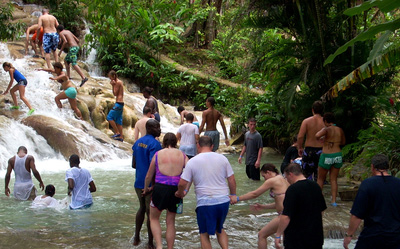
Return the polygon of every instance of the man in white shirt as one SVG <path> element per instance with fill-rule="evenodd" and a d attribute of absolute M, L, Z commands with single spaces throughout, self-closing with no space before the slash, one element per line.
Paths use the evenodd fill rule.
<path fill-rule="evenodd" d="M 199 139 L 198 148 L 199 154 L 188 161 L 180 180 L 176 194 L 177 197 L 183 198 L 188 191 L 185 188 L 189 182 L 193 182 L 195 186 L 195 190 L 197 201 L 197 206 L 196 211 L 201 243 L 201 248 L 211 248 L 211 243 L 208 235 L 217 235 L 218 242 L 223 249 L 228 248 L 228 237 L 223 228 L 223 225 L 228 212 L 231 199 L 236 199 L 236 183 L 233 170 L 229 162 L 225 156 L 212 151 L 213 143 L 210 137 L 204 136 Z"/>
<path fill-rule="evenodd" d="M 91 176 L 90 172 L 86 169 L 79 167 L 80 160 L 78 155 L 72 154 L 69 159 L 70 167 L 66 172 L 66 176 L 65 181 L 69 182 L 68 183 L 68 195 L 72 195 L 72 199 L 70 205 L 70 209 L 77 209 L 86 208 L 90 207 L 93 203 L 91 192 L 96 192 L 96 187 Z"/>
<path fill-rule="evenodd" d="M 179 149 L 185 153 L 188 157 L 189 159 L 193 157 L 197 154 L 197 148 L 196 144 L 199 138 L 199 128 L 194 123 L 193 125 L 194 115 L 191 113 L 187 113 L 186 116 L 186 124 L 181 125 L 178 131 L 176 136 L 177 136 L 178 141 L 180 141 L 180 145 Z"/>

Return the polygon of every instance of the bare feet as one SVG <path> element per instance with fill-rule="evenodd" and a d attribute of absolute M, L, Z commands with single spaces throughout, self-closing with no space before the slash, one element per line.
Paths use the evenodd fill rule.
<path fill-rule="evenodd" d="M 147 247 L 147 249 L 155 249 L 157 248 L 153 245 L 155 244 L 150 244 L 150 242 Z"/>
<path fill-rule="evenodd" d="M 138 246 L 139 245 L 141 241 L 139 237 L 135 237 L 132 244 L 134 245 L 132 246 Z"/>

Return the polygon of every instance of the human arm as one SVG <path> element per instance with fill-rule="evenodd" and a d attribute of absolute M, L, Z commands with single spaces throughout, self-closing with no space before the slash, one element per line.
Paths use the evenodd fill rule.
<path fill-rule="evenodd" d="M 181 133 L 178 131 L 176 135 L 177 141 L 180 141 L 181 137 Z"/>
<path fill-rule="evenodd" d="M 219 120 L 223 130 L 225 137 L 225 142 L 226 146 L 229 146 L 230 142 L 229 144 L 229 139 L 227 133 L 226 127 L 224 122 L 223 117 L 221 114 Z"/>
<path fill-rule="evenodd" d="M 184 122 L 184 112 L 183 110 L 180 114 L 181 121 L 180 124 L 182 125 Z"/>
<path fill-rule="evenodd" d="M 239 164 L 243 163 L 242 162 L 242 158 L 246 151 L 246 145 L 244 145 L 238 159 Z"/>
<path fill-rule="evenodd" d="M 187 181 L 181 178 L 178 184 L 178 189 L 175 193 L 175 196 L 179 198 L 184 198 L 188 191 L 188 189 L 185 188 L 188 186 L 190 187 L 190 183 Z M 185 191 L 186 189 L 187 191 Z"/>
<path fill-rule="evenodd" d="M 140 121 L 136 122 L 134 129 L 134 141 L 136 142 L 139 138 L 139 133 L 138 122 Z"/>
<path fill-rule="evenodd" d="M 61 47 L 58 55 L 61 56 L 62 53 L 67 43 L 67 40 L 64 34 L 61 33 L 63 32 L 59 33 L 60 38 L 61 38 L 60 40 L 62 41 L 62 45 Z"/>
<path fill-rule="evenodd" d="M 92 180 L 89 184 L 89 188 L 90 192 L 96 192 L 96 190 L 97 190 L 95 185 L 93 181 Z"/>
<path fill-rule="evenodd" d="M 136 156 L 132 155 L 132 165 L 131 163 L 132 168 L 136 169 L 136 162 L 135 157 Z"/>
<path fill-rule="evenodd" d="M 362 220 L 356 216 L 355 215 L 351 215 L 349 223 L 349 226 L 347 230 L 346 234 L 343 241 L 343 245 L 345 249 L 348 249 L 348 246 L 352 239 L 354 235 Z"/>
<path fill-rule="evenodd" d="M 53 73 L 55 73 L 55 70 L 50 68 L 39 68 L 35 70 L 39 71 L 43 71 Z"/>
<path fill-rule="evenodd" d="M 320 131 L 318 131 L 315 136 L 318 140 L 319 139 L 327 135 L 327 127 L 322 128 Z"/>
<path fill-rule="evenodd" d="M 25 55 L 29 54 L 28 53 L 28 49 L 30 36 L 30 28 L 31 27 L 27 28 L 26 33 L 25 49 Z"/>
<path fill-rule="evenodd" d="M 230 203 L 233 204 L 237 203 L 238 199 L 238 198 L 236 194 L 236 183 L 235 178 L 233 173 L 232 175 L 227 178 L 229 190 L 230 190 Z"/>
<path fill-rule="evenodd" d="M 306 132 L 307 126 L 306 128 L 306 123 L 307 122 L 303 121 L 300 128 L 297 138 L 297 142 L 298 154 L 300 156 L 302 156 L 303 152 L 303 145 Z"/>
<path fill-rule="evenodd" d="M 278 249 L 282 248 L 281 247 L 280 245 L 282 240 L 281 238 L 283 234 L 283 233 L 289 224 L 290 222 L 290 217 L 282 214 L 283 215 L 280 215 L 278 228 L 276 233 L 275 234 L 275 247 Z"/>
<path fill-rule="evenodd" d="M 341 128 L 341 141 L 340 145 L 343 146 L 345 145 L 346 141 L 345 135 L 343 130 Z"/>
<path fill-rule="evenodd" d="M 70 197 L 72 193 L 71 193 L 74 187 L 74 180 L 72 178 L 68 178 L 68 194 Z"/>
<path fill-rule="evenodd" d="M 36 32 L 37 32 L 37 34 L 36 38 L 34 42 L 37 43 L 38 43 L 39 39 L 39 36 L 42 25 L 42 19 L 43 18 L 39 17 L 38 22 L 38 28 Z"/>
<path fill-rule="evenodd" d="M 250 210 L 254 212 L 255 212 L 266 209 L 275 209 L 276 207 L 275 201 L 274 203 L 266 204 L 261 204 L 257 203 L 252 205 L 250 205 Z"/>
<path fill-rule="evenodd" d="M 5 177 L 5 194 L 6 196 L 10 196 L 9 181 L 10 183 L 11 174 L 13 167 L 13 163 L 12 159 L 9 159 L 8 164 L 8 165 Z"/>
<path fill-rule="evenodd" d="M 253 191 L 247 193 L 243 195 L 239 196 L 239 201 L 249 200 L 254 199 L 258 197 L 265 192 L 273 187 L 273 184 L 272 179 L 269 179 L 265 181 L 260 187 Z"/>
<path fill-rule="evenodd" d="M 12 68 L 9 69 L 10 81 L 6 90 L 3 94 L 4 95 L 6 95 L 9 91 L 11 87 L 14 80 L 14 74 L 13 76 L 14 72 L 14 69 Z"/>
<path fill-rule="evenodd" d="M 255 163 L 255 168 L 260 168 L 261 159 L 263 150 L 262 146 L 260 149 L 259 147 L 257 159 Z"/>
<path fill-rule="evenodd" d="M 149 186 L 152 181 L 154 177 L 155 171 L 155 157 L 153 157 L 150 164 L 148 171 L 146 175 L 145 180 L 143 194 L 144 196 L 147 192 L 151 191 L 151 188 Z"/>
<path fill-rule="evenodd" d="M 33 156 L 29 156 L 29 165 L 31 169 L 33 174 L 35 177 L 39 182 L 39 186 L 43 192 L 44 189 L 44 185 L 41 178 L 40 174 L 37 170 L 35 166 L 34 160 Z"/>
<path fill-rule="evenodd" d="M 67 81 L 68 79 L 68 78 L 64 73 L 60 75 L 55 77 L 49 77 L 50 80 L 52 80 L 59 81 L 57 80 Z"/>
<path fill-rule="evenodd" d="M 201 124 L 199 130 L 199 134 L 201 134 L 204 128 L 206 119 L 206 114 L 204 111 L 202 114 L 202 119 Z"/>

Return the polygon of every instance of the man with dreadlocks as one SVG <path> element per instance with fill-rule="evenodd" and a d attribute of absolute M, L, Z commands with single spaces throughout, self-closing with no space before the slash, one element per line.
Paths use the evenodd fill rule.
<path fill-rule="evenodd" d="M 344 248 L 348 249 L 348 245 L 353 237 L 362 220 L 364 220 L 364 227 L 359 237 L 355 249 L 373 249 L 377 248 L 394 249 L 400 248 L 400 179 L 399 179 L 388 174 L 389 165 L 389 161 L 387 156 L 380 154 L 376 154 L 371 161 L 371 166 L 372 176 L 362 182 L 360 186 L 352 207 L 349 227 L 345 236 L 343 244 Z"/>

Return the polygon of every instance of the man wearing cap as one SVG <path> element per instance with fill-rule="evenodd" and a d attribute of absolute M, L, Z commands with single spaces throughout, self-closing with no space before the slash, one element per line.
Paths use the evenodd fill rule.
<path fill-rule="evenodd" d="M 371 161 L 371 166 L 372 176 L 362 182 L 360 186 L 352 207 L 349 227 L 345 236 L 343 244 L 344 248 L 348 249 L 348 246 L 362 220 L 364 220 L 364 227 L 359 236 L 355 249 L 374 249 L 379 248 L 392 249 L 396 249 L 400 248 L 400 179 L 399 179 L 388 174 L 389 165 L 389 161 L 387 156 L 380 154 L 376 154 Z"/>

